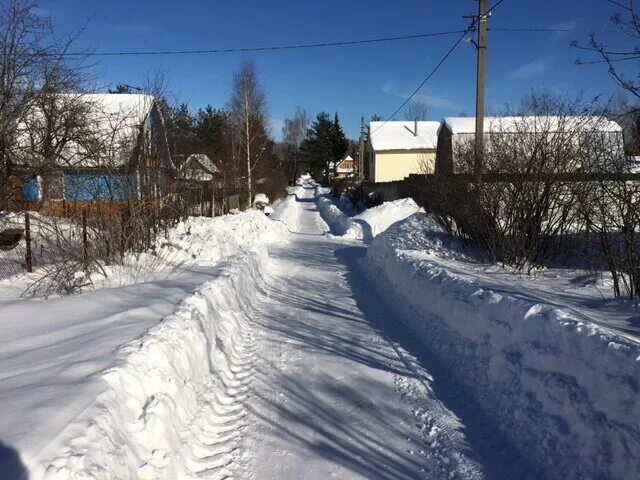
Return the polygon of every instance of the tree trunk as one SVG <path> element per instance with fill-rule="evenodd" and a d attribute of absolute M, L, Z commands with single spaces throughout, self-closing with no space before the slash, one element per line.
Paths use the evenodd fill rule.
<path fill-rule="evenodd" d="M 252 188 L 251 184 L 252 182 L 251 169 L 250 140 L 249 123 L 249 119 L 247 118 L 245 123 L 246 145 L 247 171 L 247 191 L 248 195 L 247 202 L 247 209 L 251 207 L 252 203 Z"/>
<path fill-rule="evenodd" d="M 211 217 L 215 217 L 215 180 L 211 179 L 211 190 L 212 188 L 211 197 Z"/>

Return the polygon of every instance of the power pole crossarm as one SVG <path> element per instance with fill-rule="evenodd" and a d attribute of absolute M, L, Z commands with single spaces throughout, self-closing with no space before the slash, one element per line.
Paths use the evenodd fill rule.
<path fill-rule="evenodd" d="M 487 22 L 488 18 L 487 11 L 487 6 L 488 0 L 479 0 L 479 12 L 477 20 L 478 24 L 477 59 L 477 81 L 476 104 L 475 146 L 474 173 L 481 180 L 484 160 L 484 126 L 485 104 L 486 76 L 487 31 Z"/>

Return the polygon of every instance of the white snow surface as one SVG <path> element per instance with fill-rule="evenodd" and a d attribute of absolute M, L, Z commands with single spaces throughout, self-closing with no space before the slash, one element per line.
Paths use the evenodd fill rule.
<path fill-rule="evenodd" d="M 316 210 L 313 184 L 307 183 L 299 188 L 286 204 L 290 212 L 281 213 L 294 233 L 290 245 L 270 247 L 271 276 L 265 287 L 266 296 L 256 315 L 256 371 L 250 390 L 247 425 L 240 448 L 242 458 L 237 462 L 245 466 L 237 477 L 286 480 L 353 479 L 406 480 L 421 478 L 481 479 L 483 468 L 468 444 L 463 423 L 435 396 L 433 379 L 414 357 L 383 332 L 393 330 L 393 316 L 370 291 L 356 264 L 365 252 L 362 246 L 326 235 L 328 227 Z"/>
<path fill-rule="evenodd" d="M 415 213 L 423 211 L 412 199 L 408 198 L 386 202 L 378 206 L 365 210 L 361 213 L 353 215 L 353 209 L 346 205 L 342 197 L 338 202 L 340 206 L 333 201 L 331 196 L 325 194 L 316 196 L 317 207 L 322 217 L 329 226 L 333 234 L 344 238 L 370 241 L 393 224 Z"/>
<path fill-rule="evenodd" d="M 580 116 L 570 117 L 548 116 L 506 116 L 502 117 L 484 117 L 484 133 L 495 131 L 502 132 L 521 132 L 525 128 L 533 132 L 537 131 L 552 132 L 559 129 L 568 130 L 574 128 L 578 130 L 617 132 L 621 132 L 622 128 L 618 123 L 605 117 L 596 116 L 590 117 Z M 475 133 L 475 117 L 446 117 L 443 122 L 453 134 L 468 134 Z"/>
<path fill-rule="evenodd" d="M 446 370 L 448 374 L 456 378 L 514 446 L 551 478 L 589 478 L 632 479 L 640 477 L 640 343 L 636 338 L 597 325 L 574 310 L 562 304 L 563 292 L 550 293 L 543 299 L 530 295 L 513 274 L 510 283 L 492 282 L 491 271 L 478 276 L 479 266 L 469 257 L 425 214 L 414 214 L 375 238 L 363 263 L 368 279 L 385 301 L 402 313 L 397 319 Z"/>
<path fill-rule="evenodd" d="M 356 239 L 329 235 L 330 227 L 320 214 L 327 191 L 303 177 L 275 207 L 272 222 L 259 211 L 214 219 L 191 219 L 160 240 L 156 250 L 174 258 L 186 255 L 191 262 L 150 281 L 44 301 L 9 298 L 0 299 L 0 479 L 44 479 L 325 479 L 329 478 L 383 480 L 444 479 L 538 480 L 555 478 L 634 479 L 640 474 L 639 391 L 640 344 L 632 333 L 594 324 L 586 315 L 587 307 L 565 306 L 570 293 L 549 276 L 529 286 L 518 277 L 480 263 L 409 201 L 391 202 L 361 214 L 374 235 L 370 246 Z"/>
<path fill-rule="evenodd" d="M 0 472 L 10 472 L 0 478 L 19 478 L 18 472 L 27 469 L 29 478 L 156 478 L 179 478 L 196 465 L 185 466 L 179 453 L 182 428 L 191 428 L 184 423 L 204 402 L 199 396 L 221 382 L 233 360 L 234 342 L 242 342 L 241 328 L 242 308 L 250 306 L 266 260 L 265 242 L 286 239 L 283 225 L 268 220 L 260 211 L 213 219 L 191 218 L 170 232 L 169 239 L 159 240 L 159 249 L 168 259 L 189 258 L 178 268 L 133 285 L 130 277 L 115 267 L 103 286 L 126 285 L 116 288 L 102 288 L 91 292 L 49 300 L 0 298 L 0 442 Z M 205 386 L 204 369 L 211 368 Z M 226 390 L 216 390 L 215 395 L 223 395 Z M 153 464 L 140 470 L 147 461 Z"/>
<path fill-rule="evenodd" d="M 84 105 L 88 110 L 88 120 L 103 139 L 116 150 L 109 159 L 109 165 L 124 165 L 130 160 L 128 155 L 117 151 L 120 143 L 127 145 L 138 136 L 140 126 L 144 124 L 148 119 L 155 101 L 153 95 L 139 94 L 79 93 L 81 94 L 61 94 L 56 97 L 61 104 L 71 106 L 76 109 L 78 105 Z M 27 112 L 24 120 L 17 125 L 17 144 L 26 146 L 35 140 L 31 136 L 35 131 L 44 130 L 42 110 L 36 104 Z M 71 142 L 65 148 L 64 162 L 63 166 L 84 167 L 95 167 L 99 158 L 89 158 L 84 147 L 79 146 L 76 142 Z M 28 165 L 32 162 L 32 158 L 19 155 L 15 162 Z M 173 164 L 166 167 L 173 168 Z"/>
<path fill-rule="evenodd" d="M 417 121 L 417 133 L 416 135 L 414 121 L 375 121 L 370 123 L 370 139 L 373 151 L 398 150 L 435 149 L 437 145 L 437 141 L 438 133 L 441 123 L 437 121 Z"/>

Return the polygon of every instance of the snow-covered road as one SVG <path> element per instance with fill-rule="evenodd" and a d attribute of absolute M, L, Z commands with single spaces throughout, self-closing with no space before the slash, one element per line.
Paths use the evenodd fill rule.
<path fill-rule="evenodd" d="M 255 371 L 245 404 L 248 415 L 239 449 L 236 474 L 240 478 L 271 479 L 314 479 L 523 478 L 527 478 L 529 467 L 511 451 L 465 394 L 449 378 L 444 382 L 425 369 L 425 359 L 414 358 L 404 347 L 411 349 L 411 342 L 365 282 L 357 265 L 365 250 L 362 244 L 323 236 L 328 228 L 317 212 L 312 189 L 303 189 L 297 196 L 297 220 L 288 226 L 295 231 L 290 245 L 270 247 L 271 277 L 254 320 L 256 325 L 255 350 L 252 354 Z"/>

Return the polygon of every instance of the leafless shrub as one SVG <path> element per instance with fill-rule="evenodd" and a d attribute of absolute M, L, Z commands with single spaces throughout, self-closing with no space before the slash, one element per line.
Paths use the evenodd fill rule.
<path fill-rule="evenodd" d="M 609 171 L 619 165 L 623 157 L 621 137 L 617 132 L 612 132 L 608 121 L 593 104 L 544 94 L 532 96 L 517 112 L 507 111 L 507 115 L 494 120 L 485 136 L 484 181 L 438 179 L 426 194 L 431 208 L 450 231 L 465 240 L 477 242 L 484 246 L 492 260 L 526 272 L 549 263 L 562 252 L 574 247 L 571 243 L 584 220 L 584 199 L 590 186 L 589 182 L 558 181 L 563 174 Z M 455 173 L 472 173 L 474 164 L 474 148 L 473 135 L 453 142 L 453 160 Z"/>
<path fill-rule="evenodd" d="M 579 202 L 584 230 L 588 239 L 585 246 L 585 255 L 592 269 L 597 270 L 603 266 L 610 271 L 615 297 L 627 296 L 631 298 L 640 298 L 640 181 L 610 181 L 602 180 L 593 184 L 591 189 Z M 630 172 L 630 168 L 622 168 L 617 172 L 623 175 Z"/>

